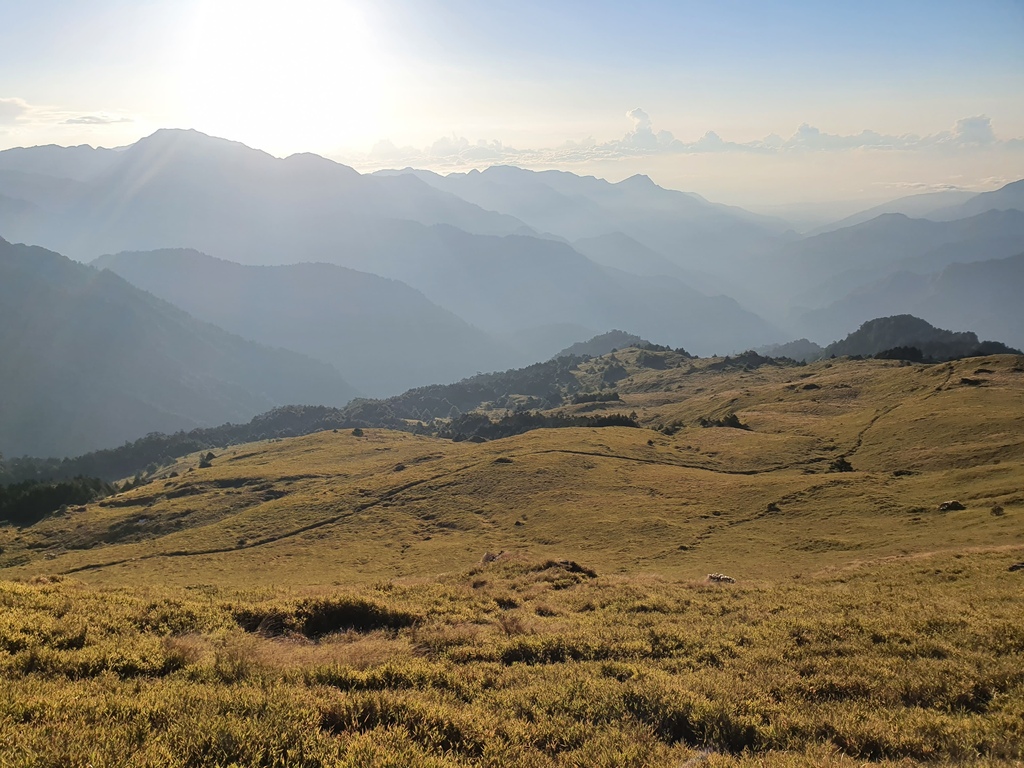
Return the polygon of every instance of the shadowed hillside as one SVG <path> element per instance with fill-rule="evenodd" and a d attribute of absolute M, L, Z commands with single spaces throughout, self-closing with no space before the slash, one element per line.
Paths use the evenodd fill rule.
<path fill-rule="evenodd" d="M 235 420 L 247 420 L 273 406 L 291 402 L 343 404 L 355 393 L 333 367 L 295 353 L 261 346 L 204 323 L 134 287 L 109 271 L 100 272 L 43 249 L 0 242 L 0 350 L 4 396 L 0 401 L 0 451 L 9 455 L 73 455 L 92 449 L 112 446 L 154 430 L 166 432 Z"/>
<path fill-rule="evenodd" d="M 931 274 L 900 272 L 851 292 L 847 297 L 824 308 L 807 313 L 797 322 L 803 327 L 814 328 L 820 336 L 838 336 L 867 317 L 876 317 L 899 313 L 911 313 L 943 327 L 971 328 L 986 338 L 995 338 L 1019 347 L 1024 345 L 1024 314 L 1020 309 L 1020 298 L 1024 293 L 1024 253 L 1010 258 L 951 265 Z"/>
<path fill-rule="evenodd" d="M 456 380 L 479 371 L 505 367 L 514 355 L 495 340 L 426 299 L 422 294 L 399 282 L 329 264 L 299 264 L 269 267 L 245 266 L 213 258 L 194 251 L 158 251 L 105 256 L 93 262 L 93 266 L 110 269 L 127 280 L 202 319 L 257 342 L 291 349 L 334 364 L 363 394 L 385 397 L 427 383 Z"/>

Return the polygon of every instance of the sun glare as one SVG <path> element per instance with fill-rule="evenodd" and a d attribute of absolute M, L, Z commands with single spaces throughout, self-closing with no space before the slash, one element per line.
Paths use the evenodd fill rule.
<path fill-rule="evenodd" d="M 396 95 L 391 83 L 391 62 L 361 6 L 328 0 L 297 0 L 287 3 L 264 0 L 207 0 L 198 10 L 184 66 L 182 99 L 190 126 L 219 135 L 236 137 L 276 153 L 288 153 L 312 146 L 329 147 L 354 142 L 367 143 L 380 135 L 381 112 Z"/>

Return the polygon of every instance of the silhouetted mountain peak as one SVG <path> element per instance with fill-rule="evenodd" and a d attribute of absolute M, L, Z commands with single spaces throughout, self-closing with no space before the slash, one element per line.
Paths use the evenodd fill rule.
<path fill-rule="evenodd" d="M 285 158 L 283 162 L 290 168 L 304 172 L 317 173 L 317 172 L 334 174 L 343 173 L 353 177 L 362 175 L 349 166 L 313 153 L 296 153 Z"/>
<path fill-rule="evenodd" d="M 173 161 L 180 162 L 190 157 L 221 160 L 248 158 L 274 159 L 272 155 L 239 142 L 212 136 L 193 129 L 159 129 L 152 134 L 139 140 L 125 150 L 126 158 L 131 160 L 158 163 L 165 167 Z"/>
<path fill-rule="evenodd" d="M 660 188 L 650 177 L 644 174 L 636 174 L 620 181 L 617 185 L 624 188 L 647 189 Z"/>

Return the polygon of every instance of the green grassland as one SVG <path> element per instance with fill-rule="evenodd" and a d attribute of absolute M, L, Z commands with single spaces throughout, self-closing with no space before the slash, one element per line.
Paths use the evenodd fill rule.
<path fill-rule="evenodd" d="M 204 468 L 196 454 L 162 469 L 144 485 L 22 529 L 0 528 L 0 699 L 0 765 L 696 766 L 701 765 L 852 765 L 909 762 L 1019 765 L 1024 756 L 1024 575 L 1008 567 L 1024 559 L 1024 358 L 1000 355 L 931 366 L 843 359 L 800 366 L 689 359 L 675 353 L 627 350 L 583 363 L 575 373 L 585 392 L 613 385 L 621 400 L 561 406 L 555 413 L 634 414 L 641 427 L 544 429 L 480 444 L 385 430 L 339 431 L 225 448 Z M 734 414 L 746 428 L 698 426 Z M 727 573 L 735 583 L 708 582 L 711 572 Z M 939 511 L 951 499 L 964 509 Z"/>

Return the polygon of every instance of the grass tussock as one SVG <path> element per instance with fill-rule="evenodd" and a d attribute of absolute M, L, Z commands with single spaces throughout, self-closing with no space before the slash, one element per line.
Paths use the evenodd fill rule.
<path fill-rule="evenodd" d="M 577 564 L 517 557 L 454 576 L 405 584 L 388 582 L 346 593 L 216 593 L 195 589 L 97 589 L 72 580 L 0 583 L 0 670 L 6 695 L 0 705 L 0 729 L 5 765 L 475 766 L 850 765 L 877 762 L 1015 764 L 1024 759 L 1024 628 L 1019 621 L 1019 575 L 1005 569 L 1013 553 L 991 552 L 893 560 L 771 585 L 712 585 L 645 577 L 602 577 Z M 570 586 L 559 582 L 566 573 L 580 578 Z"/>

